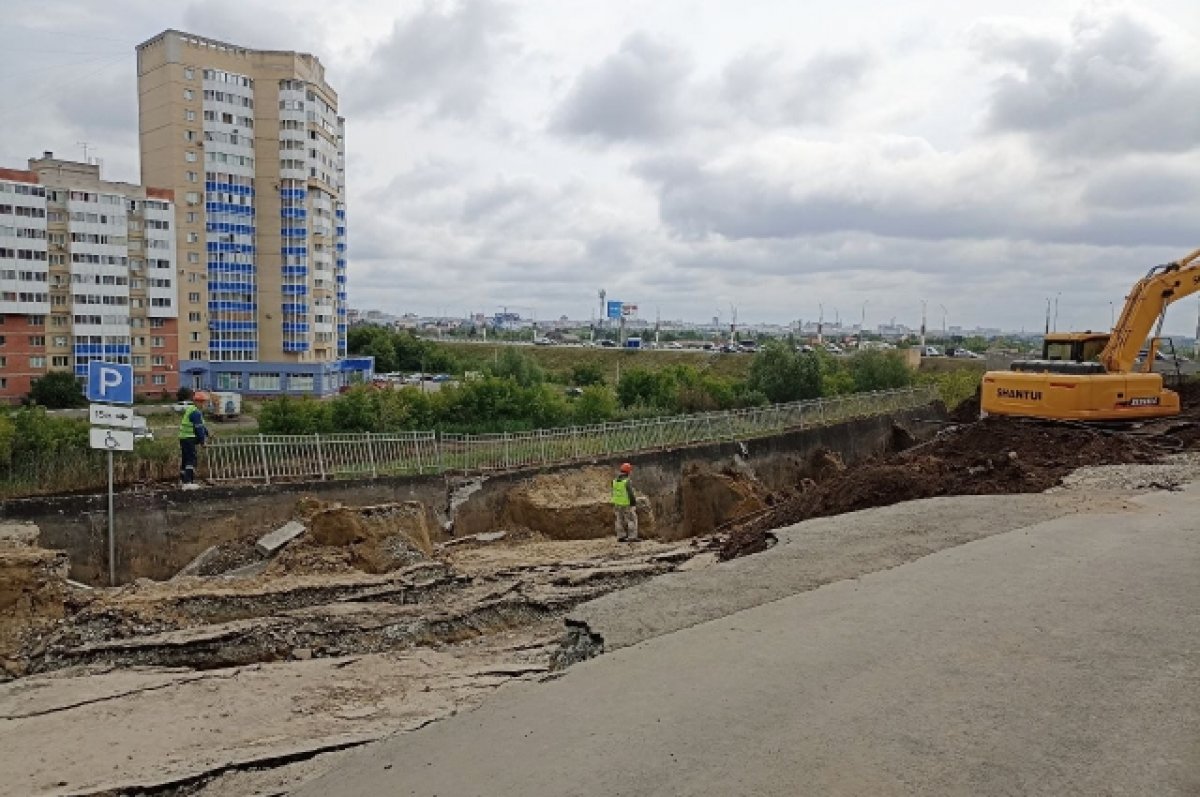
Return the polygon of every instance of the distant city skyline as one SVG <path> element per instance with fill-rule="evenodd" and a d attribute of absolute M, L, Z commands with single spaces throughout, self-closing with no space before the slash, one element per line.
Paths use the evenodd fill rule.
<path fill-rule="evenodd" d="M 1045 299 L 1060 294 L 1059 328 L 1102 328 L 1133 282 L 1151 266 L 1184 256 L 1200 243 L 1194 227 L 1200 211 L 1200 117 L 1184 112 L 1200 94 L 1200 5 L 1191 0 L 1011 0 L 1001 8 L 984 0 L 762 2 L 735 6 L 715 0 L 617 1 L 582 6 L 547 0 L 434 0 L 419 4 L 310 0 L 205 0 L 186 2 L 48 0 L 9 4 L 0 34 L 0 80 L 21 120 L 0 138 L 0 162 L 18 164 L 43 151 L 102 160 L 108 178 L 138 183 L 135 45 L 170 27 L 247 47 L 319 53 L 346 117 L 349 302 L 434 311 L 523 305 L 580 315 L 598 288 L 669 316 L 705 317 L 733 303 L 746 318 L 783 320 L 816 317 L 819 302 L 853 320 L 866 300 L 868 319 L 918 319 L 921 299 L 979 325 L 1033 329 L 1043 326 Z M 1194 331 L 1196 307 L 1170 313 L 1167 331 Z"/>

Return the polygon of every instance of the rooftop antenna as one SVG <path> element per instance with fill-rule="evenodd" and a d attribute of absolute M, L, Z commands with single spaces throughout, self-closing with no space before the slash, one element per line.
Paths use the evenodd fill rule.
<path fill-rule="evenodd" d="M 75 144 L 83 149 L 83 155 L 85 164 L 90 162 L 88 155 L 89 149 L 93 147 L 89 142 L 82 141 Z"/>

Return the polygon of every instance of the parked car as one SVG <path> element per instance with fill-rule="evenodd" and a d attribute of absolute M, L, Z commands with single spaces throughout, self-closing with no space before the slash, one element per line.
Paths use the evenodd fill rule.
<path fill-rule="evenodd" d="M 551 339 L 544 337 L 538 337 L 533 340 L 534 345 L 544 346 L 553 345 L 553 341 Z"/>
<path fill-rule="evenodd" d="M 926 345 L 921 351 L 921 357 L 942 357 L 943 355 L 942 351 L 937 346 Z"/>
<path fill-rule="evenodd" d="M 667 344 L 667 348 L 672 349 L 682 349 L 684 348 L 683 344 L 677 341 Z"/>
<path fill-rule="evenodd" d="M 598 345 L 608 348 L 617 347 L 618 344 L 614 341 L 610 339 L 601 339 Z"/>
<path fill-rule="evenodd" d="M 823 345 L 826 351 L 831 354 L 840 355 L 845 353 L 844 349 L 836 343 L 828 342 Z"/>
<path fill-rule="evenodd" d="M 975 359 L 984 359 L 984 356 L 968 349 L 962 348 L 957 348 L 949 351 L 948 356 L 956 358 Z"/>

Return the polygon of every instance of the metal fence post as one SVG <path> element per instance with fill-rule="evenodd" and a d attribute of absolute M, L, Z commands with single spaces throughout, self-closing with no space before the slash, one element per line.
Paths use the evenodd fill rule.
<path fill-rule="evenodd" d="M 271 482 L 270 472 L 267 455 L 265 437 L 261 434 L 258 435 L 259 443 L 259 448 L 265 484 L 269 485 Z"/>
<path fill-rule="evenodd" d="M 313 435 L 316 450 L 319 472 L 321 480 L 326 480 L 326 471 L 319 433 Z"/>
<path fill-rule="evenodd" d="M 377 463 L 372 442 L 372 433 L 368 432 L 365 437 L 366 446 L 370 462 L 372 478 L 377 478 L 378 472 Z"/>
<path fill-rule="evenodd" d="M 503 432 L 503 444 L 504 464 L 506 468 L 511 467 L 510 460 L 510 446 L 509 444 L 510 436 L 508 432 Z"/>
<path fill-rule="evenodd" d="M 545 430 L 539 428 L 538 432 L 542 465 L 544 466 L 549 464 L 549 461 L 547 457 L 545 434 Z"/>
<path fill-rule="evenodd" d="M 441 442 L 441 435 L 435 431 L 432 438 L 437 462 L 437 465 L 439 474 L 444 474 L 446 471 L 443 449 Z"/>

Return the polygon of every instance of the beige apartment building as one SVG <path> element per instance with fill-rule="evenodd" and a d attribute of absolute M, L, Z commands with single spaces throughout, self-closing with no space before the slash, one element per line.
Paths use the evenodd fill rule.
<path fill-rule="evenodd" d="M 0 400 L 13 404 L 29 393 L 32 381 L 50 371 L 71 372 L 82 381 L 92 360 L 126 363 L 133 366 L 135 391 L 139 396 L 163 398 L 176 392 L 179 376 L 178 313 L 173 196 L 170 190 L 102 180 L 99 165 L 58 159 L 48 151 L 40 158 L 29 159 L 27 169 L 0 168 Z"/>
<path fill-rule="evenodd" d="M 195 387 L 260 393 L 333 392 L 346 381 L 346 240 L 343 118 L 338 115 L 338 94 L 327 84 L 321 62 L 314 55 L 290 51 L 256 50 L 169 29 L 137 47 L 141 172 L 143 181 L 174 190 L 179 271 L 179 345 L 183 382 Z"/>

